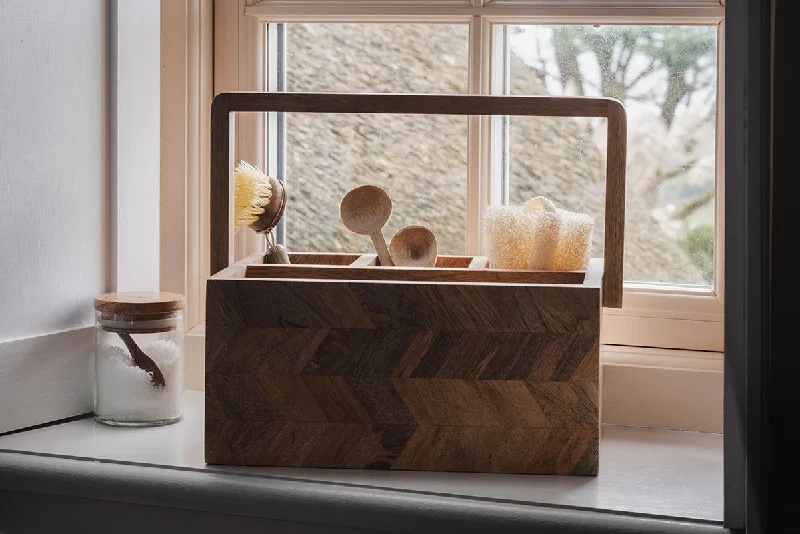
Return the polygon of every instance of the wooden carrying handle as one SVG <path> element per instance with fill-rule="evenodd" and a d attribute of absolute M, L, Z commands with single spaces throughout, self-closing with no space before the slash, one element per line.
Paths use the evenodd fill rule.
<path fill-rule="evenodd" d="M 607 98 L 528 96 L 368 94 L 233 92 L 217 94 L 212 104 L 211 119 L 211 245 L 210 251 L 211 273 L 216 273 L 232 264 L 230 171 L 233 167 L 231 144 L 231 112 L 293 112 L 361 114 L 494 115 L 563 117 L 604 117 L 608 120 L 607 131 L 607 150 L 604 271 L 602 290 L 604 307 L 622 307 L 624 247 L 626 147 L 627 124 L 625 109 L 619 101 Z"/>

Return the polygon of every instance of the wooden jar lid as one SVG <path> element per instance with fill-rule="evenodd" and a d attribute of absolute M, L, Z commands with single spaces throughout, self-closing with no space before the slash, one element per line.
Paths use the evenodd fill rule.
<path fill-rule="evenodd" d="M 104 315 L 115 316 L 156 316 L 171 315 L 185 307 L 185 301 L 183 295 L 169 292 L 154 292 L 118 292 L 102 294 L 95 297 L 94 304 L 95 309 Z"/>

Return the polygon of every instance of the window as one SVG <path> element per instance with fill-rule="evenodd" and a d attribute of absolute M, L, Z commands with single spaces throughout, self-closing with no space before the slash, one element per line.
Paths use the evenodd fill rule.
<path fill-rule="evenodd" d="M 712 289 L 714 280 L 714 213 L 715 182 L 717 43 L 716 26 L 639 25 L 509 25 L 498 28 L 505 49 L 502 93 L 616 97 L 625 104 L 628 115 L 628 153 L 625 280 L 647 284 L 690 286 Z M 504 168 L 510 202 L 520 204 L 535 194 L 545 194 L 573 210 L 596 214 L 599 229 L 602 221 L 605 126 L 600 121 L 526 118 L 512 117 L 508 129 L 508 168 Z M 602 250 L 602 232 L 594 232 L 594 250 Z"/>
<path fill-rule="evenodd" d="M 339 216 L 339 202 L 352 187 L 369 183 L 386 188 L 393 200 L 393 214 L 384 231 L 390 236 L 405 225 L 423 224 L 435 231 L 440 251 L 446 254 L 464 254 L 466 241 L 467 118 L 451 116 L 339 115 L 284 114 L 280 123 L 285 131 L 278 134 L 286 143 L 281 148 L 284 165 L 277 173 L 285 179 L 292 209 L 287 212 L 285 223 L 285 241 L 290 250 L 364 252 L 364 239 L 345 228 Z M 282 83 L 288 91 L 354 92 L 466 93 L 468 88 L 468 25 L 392 24 L 324 24 L 289 24 L 275 30 L 285 37 L 278 44 L 286 49 Z"/>
<path fill-rule="evenodd" d="M 215 56 L 226 46 L 237 61 L 216 64 L 215 91 L 232 90 L 609 95 L 625 101 L 629 116 L 625 294 L 623 309 L 606 311 L 603 343 L 722 352 L 723 140 L 724 72 L 724 9 L 717 0 L 599 0 L 590 4 L 576 0 L 347 0 L 248 0 L 239 20 L 218 17 L 214 27 L 230 27 L 228 33 L 216 31 Z M 564 118 L 474 117 L 332 116 L 268 114 L 262 119 L 247 118 L 238 126 L 237 155 L 255 161 L 286 180 L 293 209 L 279 228 L 279 236 L 294 250 L 363 250 L 366 245 L 340 225 L 337 202 L 350 187 L 361 182 L 375 182 L 391 190 L 396 209 L 386 233 L 416 221 L 435 229 L 443 252 L 477 254 L 486 251 L 481 219 L 486 205 L 507 203 L 518 204 L 536 194 L 549 195 L 556 203 L 597 216 L 593 255 L 602 256 L 602 209 L 604 170 L 604 121 Z M 240 257 L 261 245 L 252 240 L 236 249 Z M 223 36 L 238 35 L 238 45 Z M 240 245 L 252 236 L 237 236 Z"/>
<path fill-rule="evenodd" d="M 486 94 L 512 92 L 514 79 L 540 74 L 541 65 L 509 62 L 510 51 L 526 47 L 519 41 L 535 31 L 543 53 L 552 64 L 555 52 L 544 49 L 557 27 L 604 30 L 637 27 L 658 30 L 698 30 L 715 36 L 715 53 L 707 54 L 701 65 L 711 89 L 702 98 L 710 107 L 704 130 L 714 127 L 713 146 L 689 143 L 684 149 L 702 155 L 703 162 L 693 163 L 693 172 L 703 171 L 691 192 L 687 186 L 684 197 L 709 198 L 688 221 L 669 214 L 677 214 L 682 204 L 666 203 L 677 194 L 674 186 L 658 188 L 661 218 L 642 213 L 659 224 L 674 218 L 682 225 L 681 233 L 704 225 L 705 235 L 698 234 L 690 241 L 673 232 L 672 246 L 702 251 L 704 260 L 688 259 L 701 270 L 702 282 L 696 283 L 679 268 L 658 276 L 644 275 L 628 278 L 623 310 L 607 310 L 603 326 L 606 343 L 633 346 L 613 349 L 630 357 L 617 360 L 618 366 L 604 365 L 604 392 L 618 392 L 614 403 L 604 399 L 604 421 L 616 406 L 617 411 L 632 407 L 642 416 L 634 422 L 605 422 L 654 426 L 654 414 L 667 412 L 678 417 L 671 402 L 680 397 L 687 412 L 700 417 L 716 401 L 721 412 L 721 389 L 709 393 L 706 361 L 721 361 L 726 24 L 731 35 L 748 35 L 747 46 L 734 38 L 729 43 L 729 65 L 744 65 L 743 69 L 730 70 L 729 130 L 734 139 L 728 159 L 733 162 L 737 154 L 755 166 L 741 166 L 742 160 L 730 169 L 730 186 L 738 194 L 731 197 L 755 202 L 750 210 L 758 215 L 758 202 L 742 196 L 743 181 L 758 166 L 760 150 L 742 150 L 748 142 L 756 148 L 764 116 L 758 106 L 744 106 L 759 101 L 768 13 L 748 11 L 741 3 L 729 2 L 726 15 L 725 0 L 243 0 L 239 2 L 215 2 L 213 19 L 214 46 L 200 50 L 213 55 L 214 91 L 254 90 L 289 90 L 293 26 L 326 25 L 335 29 L 352 24 L 365 30 L 386 25 L 467 27 L 466 92 Z M 526 194 L 522 190 L 530 175 L 515 171 L 516 146 L 525 146 L 524 125 L 515 124 L 515 118 L 498 124 L 470 117 L 466 123 L 465 248 L 468 252 L 480 251 L 480 209 L 491 202 L 516 201 L 513 196 Z M 193 230 L 166 245 L 186 246 L 184 261 L 162 263 L 162 274 L 174 265 L 175 279 L 185 280 L 202 295 L 202 282 L 207 273 L 207 192 L 204 189 L 202 165 L 208 160 L 200 148 L 200 173 L 187 173 L 187 188 L 175 194 L 186 201 L 186 228 L 201 229 L 196 238 Z M 290 163 L 291 148 L 281 143 L 279 132 L 290 134 L 291 116 L 237 119 L 236 145 L 239 156 L 269 167 L 271 172 Z M 202 325 L 187 339 L 188 386 L 202 389 Z M 726 444 L 735 444 L 744 418 L 735 402 L 725 412 L 737 424 L 726 426 Z M 734 394 L 743 390 L 734 373 L 742 369 L 740 344 L 731 347 L 731 372 L 724 377 L 734 384 Z M 744 456 L 729 446 L 733 476 L 726 483 L 740 489 L 737 478 Z M 638 347 L 679 347 L 690 351 L 673 351 L 669 363 Z M 542 84 L 546 92 L 576 91 L 576 83 L 561 84 L 557 80 Z M 201 321 L 203 298 L 186 299 L 197 311 L 192 327 Z M 189 118 L 202 126 L 209 98 Z M 740 304 L 740 286 L 731 288 L 729 304 Z M 738 238 L 741 217 L 734 216 L 728 229 Z M 584 133 L 569 139 L 591 146 L 592 138 Z M 728 512 L 745 509 L 737 504 L 736 491 L 726 492 L 734 504 Z M 662 384 L 672 380 L 676 384 L 670 397 Z M 729 526 L 742 526 L 744 519 L 735 514 Z M 713 165 L 713 191 L 709 191 L 709 172 Z M 212 72 L 211 65 L 200 64 L 200 72 Z M 640 217 L 629 220 L 629 227 L 641 223 Z M 188 345 L 192 339 L 198 349 L 191 353 Z M 207 135 L 194 135 L 199 146 Z M 202 24 L 210 16 L 192 17 Z M 654 370 L 645 381 L 643 369 Z M 196 159 L 184 153 L 189 166 Z M 592 125 L 595 136 L 603 125 Z M 643 139 L 632 139 L 631 150 Z M 180 55 L 192 62 L 192 53 Z M 580 62 L 577 71 L 585 82 Z M 246 247 L 238 249 L 239 254 L 247 252 Z"/>
<path fill-rule="evenodd" d="M 264 24 L 265 89 L 304 91 L 605 95 L 623 100 L 629 113 L 625 307 L 607 312 L 605 343 L 722 351 L 721 202 L 721 113 L 723 79 L 718 69 L 724 10 L 715 0 L 619 2 L 608 0 L 591 9 L 569 0 L 554 6 L 539 0 L 495 0 L 479 2 L 393 1 L 321 2 L 264 0 L 244 11 Z M 434 228 L 443 252 L 477 254 L 485 251 L 481 212 L 488 204 L 519 203 L 542 193 L 564 207 L 593 214 L 597 219 L 592 255 L 603 253 L 604 120 L 562 118 L 413 118 L 394 116 L 350 117 L 284 116 L 267 118 L 266 163 L 270 171 L 284 177 L 297 210 L 288 215 L 280 234 L 290 248 L 309 250 L 362 250 L 365 245 L 340 225 L 337 201 L 353 184 L 371 182 L 387 187 L 395 200 L 395 213 L 386 232 L 415 221 Z"/>

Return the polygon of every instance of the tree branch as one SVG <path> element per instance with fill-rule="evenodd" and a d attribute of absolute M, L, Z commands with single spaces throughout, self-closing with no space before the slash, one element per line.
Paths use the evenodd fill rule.
<path fill-rule="evenodd" d="M 699 158 L 694 158 L 696 159 L 691 160 L 685 164 L 673 170 L 663 174 L 663 176 L 660 181 L 665 181 L 676 177 L 686 172 L 699 163 Z"/>
<path fill-rule="evenodd" d="M 640 81 L 645 77 L 651 74 L 658 68 L 662 65 L 655 59 L 652 59 L 649 64 L 647 68 L 646 68 L 630 82 L 625 86 L 629 89 L 636 85 Z"/>
<path fill-rule="evenodd" d="M 695 198 L 685 203 L 675 212 L 674 219 L 684 220 L 686 219 L 714 198 L 715 191 L 713 189 L 705 193 L 699 195 Z"/>

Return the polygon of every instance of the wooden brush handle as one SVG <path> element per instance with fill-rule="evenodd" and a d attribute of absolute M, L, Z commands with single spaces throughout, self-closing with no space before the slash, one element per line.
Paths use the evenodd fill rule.
<path fill-rule="evenodd" d="M 290 264 L 290 260 L 287 252 L 283 245 L 268 245 L 266 254 L 265 259 L 265 264 Z"/>
<path fill-rule="evenodd" d="M 626 150 L 626 112 L 620 101 L 608 98 L 537 96 L 440 95 L 363 94 L 324 93 L 235 92 L 218 94 L 212 103 L 211 122 L 211 275 L 232 264 L 231 229 L 229 225 L 230 177 L 233 165 L 231 146 L 231 112 L 282 112 L 416 114 L 439 115 L 491 115 L 569 117 L 603 117 L 607 119 L 607 150 L 604 271 L 602 291 L 603 307 L 622 307 L 623 284 Z"/>

